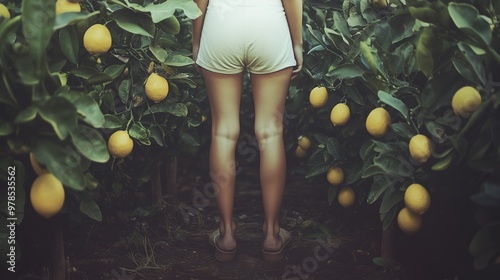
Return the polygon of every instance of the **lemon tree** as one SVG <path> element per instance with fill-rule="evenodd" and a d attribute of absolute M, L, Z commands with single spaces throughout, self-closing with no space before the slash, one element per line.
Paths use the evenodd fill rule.
<path fill-rule="evenodd" d="M 306 50 L 304 75 L 291 84 L 289 110 L 299 116 L 293 123 L 296 133 L 311 135 L 312 147 L 306 162 L 300 168 L 305 177 L 328 186 L 328 199 L 331 204 L 344 186 L 352 187 L 360 201 L 377 205 L 385 233 L 394 230 L 394 224 L 398 224 L 402 232 L 411 234 L 418 239 L 418 232 L 430 212 L 424 215 L 410 211 L 411 207 L 417 212 L 422 212 L 428 205 L 405 207 L 405 191 L 415 184 L 423 186 L 418 193 L 427 199 L 417 199 L 418 195 L 412 195 L 413 199 L 428 202 L 433 195 L 429 188 L 434 180 L 447 175 L 443 171 L 456 169 L 471 181 L 476 180 L 475 171 L 483 174 L 481 180 L 497 180 L 493 174 L 500 157 L 497 139 L 490 136 L 499 123 L 493 119 L 498 113 L 500 87 L 489 77 L 500 68 L 498 19 L 500 4 L 494 1 L 378 1 L 351 0 L 347 1 L 327 1 L 318 6 L 313 2 L 305 5 L 305 46 Z M 344 126 L 332 126 L 330 116 L 338 103 L 349 104 L 350 118 Z M 307 96 L 318 83 L 328 89 L 328 99 L 322 107 L 312 108 Z M 341 184 L 333 185 L 325 179 L 331 166 L 338 166 L 345 172 L 345 179 Z M 486 248 L 479 237 L 470 249 L 482 267 L 486 266 Z M 463 182 L 464 195 L 472 195 L 480 191 L 479 184 L 465 186 Z M 484 230 L 496 233 L 496 227 Z M 388 258 L 393 255 L 381 253 Z M 444 186 L 451 191 L 453 186 Z"/>

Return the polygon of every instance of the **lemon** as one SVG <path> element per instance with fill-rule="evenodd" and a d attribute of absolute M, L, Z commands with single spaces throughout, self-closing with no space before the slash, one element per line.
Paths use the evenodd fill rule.
<path fill-rule="evenodd" d="M 419 214 L 423 214 L 429 209 L 430 205 L 430 196 L 427 190 L 420 184 L 414 183 L 409 186 L 406 190 L 404 195 L 404 199 L 405 205 L 408 209 L 414 213 Z"/>
<path fill-rule="evenodd" d="M 411 212 L 407 207 L 403 207 L 398 214 L 397 219 L 398 225 L 402 231 L 410 235 L 416 233 L 421 227 L 422 223 L 422 219 L 420 214 L 418 214 Z"/>
<path fill-rule="evenodd" d="M 311 145 L 311 141 L 310 140 L 307 136 L 302 135 L 298 137 L 298 146 L 299 146 L 304 150 L 306 151 L 310 149 Z"/>
<path fill-rule="evenodd" d="M 412 158 L 416 161 L 420 163 L 424 163 L 430 158 L 431 154 L 432 147 L 431 142 L 427 136 L 421 134 L 417 134 L 412 137 L 409 142 L 409 151 Z"/>
<path fill-rule="evenodd" d="M 307 151 L 303 149 L 299 146 L 298 145 L 295 151 L 295 154 L 297 158 L 302 159 L 306 157 L 307 155 Z"/>
<path fill-rule="evenodd" d="M 30 200 L 32 205 L 34 209 L 37 213 L 45 218 L 50 218 L 56 214 L 60 211 L 64 203 L 65 196 L 65 192 L 62 183 L 51 173 L 45 173 L 36 178 L 32 185 L 30 193 Z"/>
<path fill-rule="evenodd" d="M 111 34 L 108 28 L 101 24 L 95 24 L 88 28 L 84 35 L 83 40 L 84 46 L 87 51 L 91 54 L 102 54 L 108 52 L 111 47 L 112 43 L 112 39 Z"/>
<path fill-rule="evenodd" d="M 132 152 L 134 144 L 133 140 L 132 140 L 127 132 L 123 130 L 118 130 L 111 135 L 108 140 L 108 145 L 107 143 L 109 153 L 115 158 L 124 158 L 128 156 Z"/>
<path fill-rule="evenodd" d="M 388 0 L 372 0 L 372 3 L 374 7 L 379 8 L 386 8 L 388 5 Z"/>
<path fill-rule="evenodd" d="M 5 19 L 10 19 L 11 17 L 11 15 L 8 9 L 5 5 L 0 3 L 0 17 L 3 17 L 5 21 Z"/>
<path fill-rule="evenodd" d="M 71 1 L 65 0 L 57 0 L 56 3 L 55 7 L 56 15 L 69 12 L 81 12 L 81 7 L 79 3 L 69 2 Z"/>
<path fill-rule="evenodd" d="M 349 121 L 350 117 L 350 110 L 348 106 L 344 103 L 339 103 L 333 107 L 331 111 L 330 116 L 331 123 L 335 126 L 342 126 L 346 124 Z"/>
<path fill-rule="evenodd" d="M 388 132 L 390 123 L 391 123 L 391 118 L 388 112 L 382 107 L 379 107 L 372 110 L 369 114 L 366 120 L 366 128 L 370 135 L 379 138 L 384 136 Z"/>
<path fill-rule="evenodd" d="M 480 106 L 481 102 L 481 96 L 478 91 L 474 88 L 470 86 L 466 86 L 459 89 L 454 95 L 452 99 L 452 107 L 455 114 L 465 118 L 467 118 Z"/>
<path fill-rule="evenodd" d="M 48 171 L 48 170 L 40 165 L 37 161 L 35 156 L 31 151 L 29 155 L 31 165 L 33 169 L 37 175 L 41 175 L 49 172 Z"/>
<path fill-rule="evenodd" d="M 310 104 L 311 104 L 313 108 L 319 108 L 323 107 L 326 103 L 328 99 L 328 92 L 326 88 L 327 87 L 316 87 L 311 90 L 309 97 Z"/>
<path fill-rule="evenodd" d="M 341 167 L 336 166 L 334 167 L 330 167 L 327 172 L 327 180 L 330 184 L 334 185 L 338 185 L 342 183 L 344 179 L 344 173 Z"/>
<path fill-rule="evenodd" d="M 167 97 L 167 96 L 169 92 L 169 85 L 167 80 L 163 77 L 155 73 L 152 73 L 148 78 L 145 85 L 145 92 L 148 99 L 156 103 L 158 103 Z"/>
<path fill-rule="evenodd" d="M 343 187 L 339 192 L 338 196 L 338 200 L 339 204 L 345 208 L 350 207 L 355 201 L 355 194 L 354 190 L 350 187 Z"/>

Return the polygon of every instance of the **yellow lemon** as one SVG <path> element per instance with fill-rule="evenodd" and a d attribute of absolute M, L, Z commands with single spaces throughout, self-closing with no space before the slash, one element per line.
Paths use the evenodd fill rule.
<path fill-rule="evenodd" d="M 406 190 L 404 195 L 404 199 L 405 205 L 408 209 L 414 213 L 419 214 L 423 214 L 429 209 L 430 205 L 430 196 L 427 190 L 420 184 L 414 183 L 409 186 Z"/>
<path fill-rule="evenodd" d="M 310 93 L 309 98 L 310 103 L 313 108 L 319 108 L 323 107 L 326 103 L 328 99 L 328 92 L 326 88 L 327 87 L 316 87 L 312 89 Z"/>
<path fill-rule="evenodd" d="M 0 3 L 0 17 L 2 17 L 5 19 L 3 20 L 10 19 L 11 17 L 11 15 L 8 9 L 5 5 Z"/>
<path fill-rule="evenodd" d="M 427 136 L 421 134 L 417 134 L 412 137 L 409 142 L 409 151 L 412 158 L 416 161 L 420 163 L 424 163 L 430 158 L 431 154 L 432 147 L 431 142 Z"/>
<path fill-rule="evenodd" d="M 65 194 L 64 188 L 61 182 L 51 173 L 46 173 L 37 177 L 33 183 L 30 193 L 30 200 L 35 211 L 39 214 L 47 219 L 53 216 L 59 212 L 64 204 Z"/>
<path fill-rule="evenodd" d="M 310 140 L 307 136 L 303 135 L 302 135 L 298 137 L 298 144 L 302 149 L 306 151 L 310 149 L 311 145 L 311 141 Z"/>
<path fill-rule="evenodd" d="M 452 99 L 452 107 L 455 114 L 465 118 L 467 118 L 480 106 L 481 102 L 481 96 L 478 91 L 474 88 L 470 86 L 465 86 L 456 91 Z"/>
<path fill-rule="evenodd" d="M 71 2 L 67 0 L 57 0 L 56 3 L 55 7 L 56 15 L 69 12 L 81 12 L 81 7 L 79 3 L 77 2 Z"/>
<path fill-rule="evenodd" d="M 327 180 L 330 184 L 334 185 L 338 185 L 342 183 L 344 179 L 344 173 L 341 167 L 336 166 L 334 167 L 330 167 L 327 172 Z"/>
<path fill-rule="evenodd" d="M 355 201 L 355 194 L 354 190 L 350 187 L 345 187 L 341 189 L 338 194 L 338 200 L 339 204 L 345 208 L 350 207 Z"/>
<path fill-rule="evenodd" d="M 379 8 L 386 8 L 388 5 L 388 0 L 372 0 L 372 3 L 374 7 Z"/>
<path fill-rule="evenodd" d="M 411 212 L 407 207 L 403 207 L 398 214 L 397 219 L 398 225 L 402 231 L 410 235 L 416 233 L 421 227 L 422 223 L 422 219 L 420 214 L 418 214 Z"/>
<path fill-rule="evenodd" d="M 295 154 L 297 158 L 302 159 L 306 157 L 307 155 L 307 151 L 303 149 L 299 146 L 298 145 L 295 151 Z"/>
<path fill-rule="evenodd" d="M 335 126 L 342 126 L 346 124 L 349 121 L 350 117 L 350 110 L 348 106 L 344 103 L 339 103 L 333 107 L 331 111 L 330 116 L 331 123 Z"/>
<path fill-rule="evenodd" d="M 127 132 L 123 130 L 118 130 L 111 135 L 108 140 L 107 144 L 109 153 L 115 158 L 124 158 L 128 156 L 132 152 L 134 144 L 133 140 L 132 140 Z"/>
<path fill-rule="evenodd" d="M 382 107 L 379 107 L 372 110 L 369 114 L 366 120 L 366 128 L 371 136 L 379 138 L 384 136 L 388 132 L 390 123 L 391 123 L 391 118 L 388 112 Z"/>
<path fill-rule="evenodd" d="M 112 43 L 112 39 L 111 34 L 109 30 L 105 25 L 99 24 L 95 24 L 88 28 L 84 35 L 83 41 L 85 49 L 91 54 L 102 54 L 108 52 L 111 47 Z"/>
<path fill-rule="evenodd" d="M 31 165 L 33 169 L 37 175 L 41 175 L 49 172 L 48 171 L 44 166 L 43 168 L 37 161 L 35 156 L 31 151 L 29 155 Z"/>
<path fill-rule="evenodd" d="M 145 85 L 145 92 L 148 99 L 156 103 L 158 103 L 166 98 L 169 92 L 169 85 L 167 80 L 163 77 L 155 73 L 152 73 L 148 78 Z"/>

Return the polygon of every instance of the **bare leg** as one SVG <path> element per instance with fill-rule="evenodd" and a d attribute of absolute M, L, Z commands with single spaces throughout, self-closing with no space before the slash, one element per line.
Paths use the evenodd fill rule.
<path fill-rule="evenodd" d="M 255 131 L 260 151 L 260 175 L 263 197 L 263 203 L 265 214 L 265 220 L 263 228 L 264 232 L 264 240 L 263 245 L 264 249 L 271 251 L 279 249 L 282 245 L 282 240 L 278 237 L 279 229 L 279 213 L 284 189 L 286 173 L 286 161 L 284 144 L 283 139 L 283 119 L 286 96 L 288 91 L 292 68 L 287 68 L 276 72 L 268 74 L 252 74 L 251 76 L 255 107 Z"/>
<path fill-rule="evenodd" d="M 243 74 L 233 74 L 229 75 L 216 73 L 203 69 L 202 73 L 206 83 L 212 117 L 211 142 L 209 157 L 210 173 L 213 185 L 217 193 L 217 201 L 220 218 L 220 226 L 221 236 L 217 243 L 218 247 L 224 250 L 233 250 L 236 246 L 236 241 L 234 237 L 235 226 L 233 222 L 233 212 L 235 180 L 235 150 L 240 131 L 239 118 L 239 110 L 241 97 Z"/>

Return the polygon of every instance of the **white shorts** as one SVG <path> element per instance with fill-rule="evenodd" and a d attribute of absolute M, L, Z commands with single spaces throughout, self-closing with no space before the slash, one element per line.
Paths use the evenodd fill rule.
<path fill-rule="evenodd" d="M 296 65 L 290 33 L 284 9 L 281 0 L 209 0 L 201 35 L 199 52 L 196 62 L 201 67 L 214 72 L 225 74 L 234 74 L 243 72 L 245 67 L 253 74 L 267 74 Z"/>

